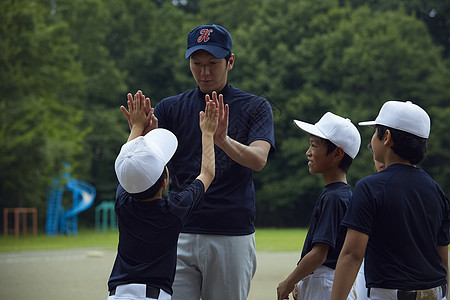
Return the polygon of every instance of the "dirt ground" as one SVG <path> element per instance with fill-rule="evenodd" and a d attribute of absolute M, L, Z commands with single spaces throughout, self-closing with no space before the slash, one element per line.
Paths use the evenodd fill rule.
<path fill-rule="evenodd" d="M 58 251 L 43 251 L 0 253 L 0 300 L 27 300 L 31 299 L 42 300 L 98 300 L 107 298 L 107 282 L 115 257 L 115 252 L 92 249 L 74 249 Z M 299 253 L 267 253 L 257 253 L 258 261 L 258 267 L 252 285 L 248 300 L 271 300 L 276 299 L 276 286 L 292 271 L 299 257 Z"/>

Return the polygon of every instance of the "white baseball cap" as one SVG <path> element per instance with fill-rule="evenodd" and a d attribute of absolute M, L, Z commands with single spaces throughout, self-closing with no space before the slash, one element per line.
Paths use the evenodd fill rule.
<path fill-rule="evenodd" d="M 422 138 L 428 138 L 429 136 L 431 123 L 428 114 L 420 107 L 410 101 L 403 102 L 399 101 L 387 101 L 382 107 L 375 121 L 358 122 L 359 126 L 368 126 L 383 125 L 395 129 L 407 132 Z"/>
<path fill-rule="evenodd" d="M 176 151 L 178 143 L 176 136 L 171 132 L 165 129 L 157 128 L 142 136 L 124 144 L 115 162 L 115 170 L 118 180 L 121 185 L 128 193 L 133 194 L 144 192 L 154 185 L 161 176 L 167 163 L 168 163 Z"/>
<path fill-rule="evenodd" d="M 319 137 L 330 141 L 337 146 L 342 148 L 353 160 L 359 151 L 361 142 L 361 138 L 359 132 L 350 119 L 341 117 L 327 111 L 318 122 L 313 125 L 302 121 L 294 120 L 294 124 L 302 130 Z"/>

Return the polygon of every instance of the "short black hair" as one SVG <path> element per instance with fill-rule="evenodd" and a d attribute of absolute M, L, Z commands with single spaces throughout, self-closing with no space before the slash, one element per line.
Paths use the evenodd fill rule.
<path fill-rule="evenodd" d="M 163 172 L 159 179 L 148 189 L 142 192 L 139 193 L 129 194 L 133 197 L 137 199 L 142 200 L 148 199 L 154 197 L 156 194 L 160 189 L 164 180 L 167 178 L 167 174 L 166 167 L 164 167 Z"/>
<path fill-rule="evenodd" d="M 232 53 L 231 52 L 224 57 L 226 61 L 227 66 L 228 64 L 228 63 L 231 57 Z"/>
<path fill-rule="evenodd" d="M 340 168 L 346 173 L 347 173 L 353 161 L 353 160 L 348 154 L 344 152 L 344 155 L 340 162 L 338 166 Z M 333 143 L 329 140 L 327 139 L 323 139 L 327 145 L 327 155 L 334 151 L 338 146 Z"/>
<path fill-rule="evenodd" d="M 389 130 L 393 139 L 394 145 L 391 147 L 395 154 L 409 161 L 411 164 L 415 165 L 419 163 L 425 159 L 427 150 L 427 139 L 425 138 L 419 137 L 410 133 L 396 129 L 381 125 L 376 125 L 375 131 L 376 130 L 378 139 L 382 140 L 387 130 Z"/>

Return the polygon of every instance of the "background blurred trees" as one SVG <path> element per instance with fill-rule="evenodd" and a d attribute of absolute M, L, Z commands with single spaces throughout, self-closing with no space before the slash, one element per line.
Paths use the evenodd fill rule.
<path fill-rule="evenodd" d="M 450 2 L 415 0 L 342 1 L 336 0 L 251 0 L 247 1 L 201 0 L 180 1 L 116 0 L 4 0 L 0 4 L 0 207 L 38 206 L 41 224 L 45 218 L 46 190 L 49 180 L 59 172 L 63 161 L 71 164 L 73 177 L 90 182 L 97 188 L 96 204 L 79 217 L 87 227 L 93 225 L 93 209 L 102 201 L 114 199 L 116 180 L 113 167 L 115 158 L 128 133 L 128 126 L 119 109 L 126 101 L 126 94 L 140 89 L 151 97 L 153 105 L 163 98 L 195 87 L 184 54 L 187 33 L 199 24 L 217 23 L 226 27 L 233 36 L 236 64 L 229 77 L 232 85 L 270 100 L 274 112 L 277 148 L 263 171 L 255 174 L 257 193 L 257 226 L 307 226 L 313 206 L 323 186 L 322 177 L 308 174 L 305 154 L 309 136 L 294 127 L 292 120 L 298 119 L 314 123 L 328 110 L 357 122 L 374 118 L 384 101 L 397 99 L 410 100 L 424 107 L 433 119 L 428 158 L 421 166 L 434 177 L 448 194 L 450 181 L 448 120 L 450 116 Z M 371 135 L 370 129 L 360 127 L 362 147 L 349 172 L 349 183 L 353 186 L 358 179 L 374 172 L 370 153 L 365 147 Z"/>

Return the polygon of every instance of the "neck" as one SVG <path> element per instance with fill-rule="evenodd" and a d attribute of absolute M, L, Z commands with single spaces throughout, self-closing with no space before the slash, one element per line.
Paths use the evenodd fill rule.
<path fill-rule="evenodd" d="M 140 201 L 144 202 L 148 202 L 153 201 L 158 199 L 162 199 L 162 189 L 161 189 L 152 197 L 147 199 L 141 200 Z"/>
<path fill-rule="evenodd" d="M 218 92 L 216 93 L 218 94 L 224 94 L 226 92 L 226 88 L 228 84 L 228 82 L 226 82 L 220 89 L 214 91 Z M 211 96 L 213 91 L 204 91 L 199 88 L 201 87 L 198 87 L 199 91 L 205 95 L 208 94 Z"/>
<path fill-rule="evenodd" d="M 411 164 L 408 160 L 401 157 L 394 153 L 393 150 L 392 150 L 387 153 L 386 154 L 384 161 L 385 166 L 386 168 L 394 164 L 402 164 L 411 166 L 414 164 Z"/>
<path fill-rule="evenodd" d="M 326 185 L 337 182 L 342 182 L 347 184 L 346 174 L 342 169 L 338 168 L 337 169 L 331 170 L 324 173 L 322 173 L 325 185 Z"/>

